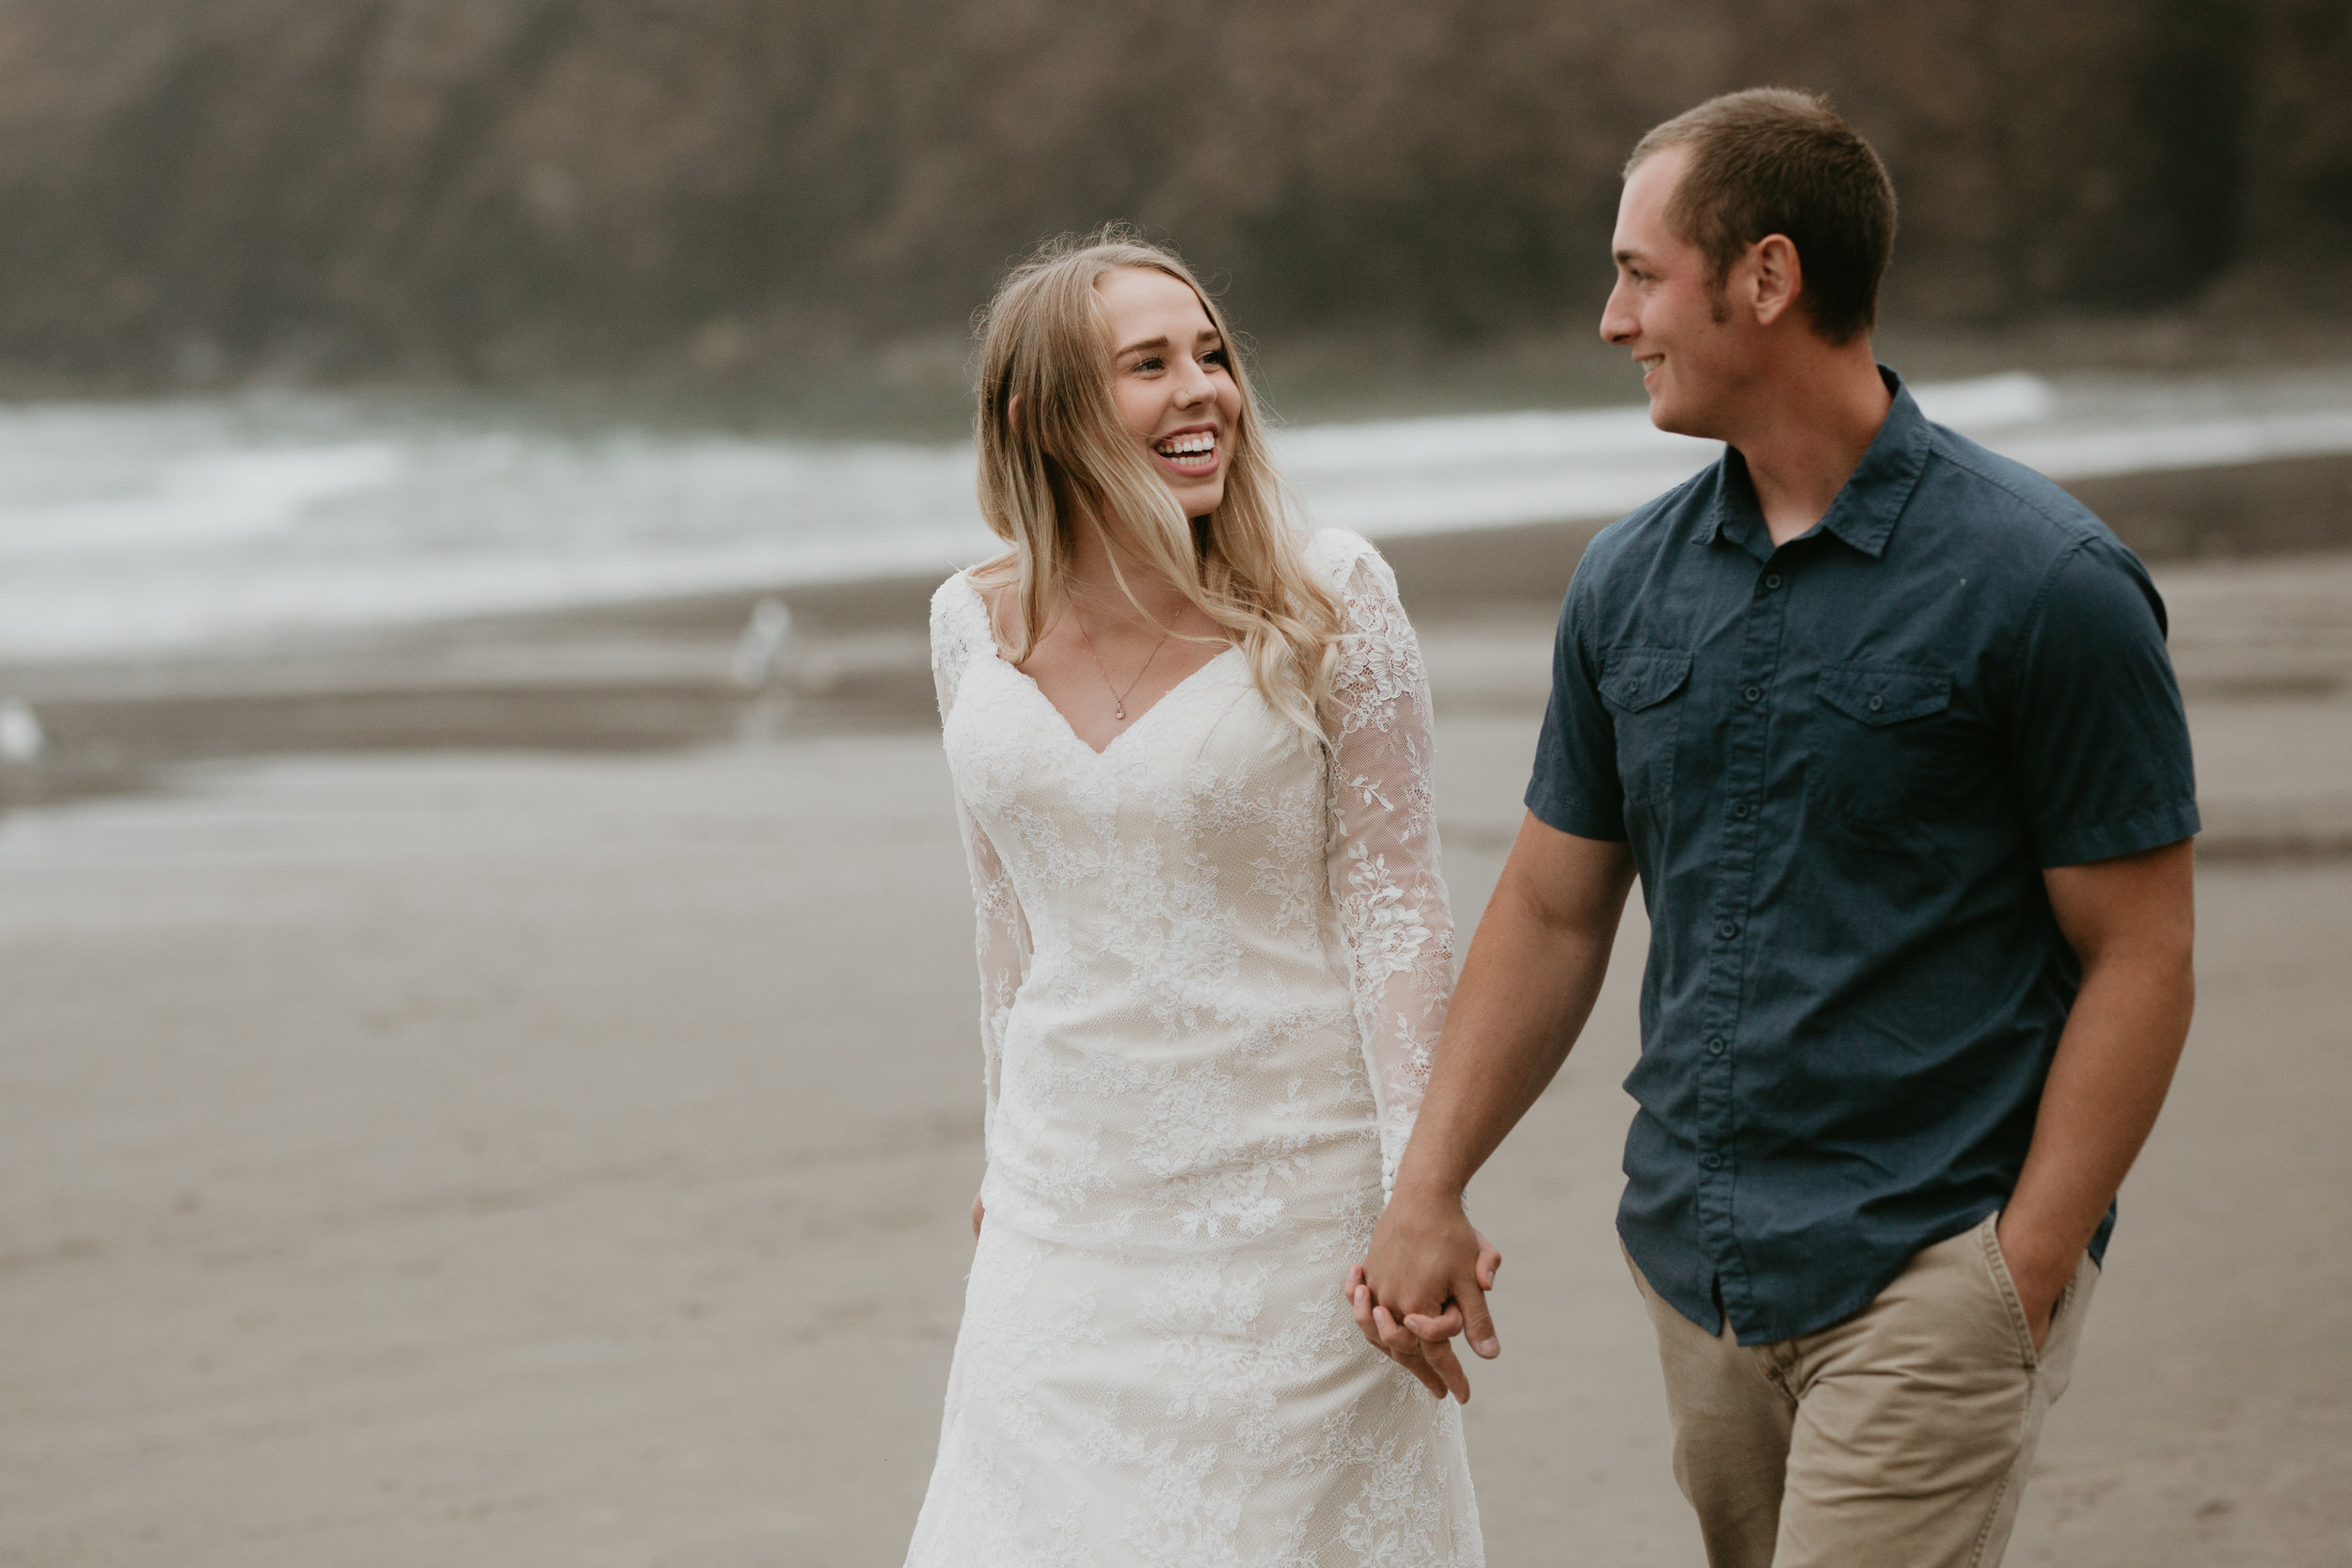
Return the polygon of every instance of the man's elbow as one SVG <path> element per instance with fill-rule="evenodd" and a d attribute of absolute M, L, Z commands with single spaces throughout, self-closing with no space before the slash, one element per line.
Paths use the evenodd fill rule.
<path fill-rule="evenodd" d="M 1634 874 L 1629 847 L 1621 842 L 1583 839 L 1553 830 L 1531 814 L 1499 879 L 1494 898 L 1510 909 L 1516 925 L 1551 944 L 1607 942 L 1613 938 Z"/>
<path fill-rule="evenodd" d="M 2052 869 L 2043 875 L 2055 915 L 2087 975 L 2104 970 L 2130 971 L 2146 979 L 2170 977 L 2191 985 L 2195 924 L 2192 843 L 2185 841 L 2110 860 Z"/>
<path fill-rule="evenodd" d="M 2151 921 L 2106 942 L 2084 958 L 2083 987 L 2112 986 L 2172 1015 L 2185 1032 L 2197 997 L 2193 932 L 2187 921 Z"/>

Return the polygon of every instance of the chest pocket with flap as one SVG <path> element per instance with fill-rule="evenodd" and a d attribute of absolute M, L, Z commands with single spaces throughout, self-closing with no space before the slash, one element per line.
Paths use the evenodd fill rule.
<path fill-rule="evenodd" d="M 1824 667 L 1816 686 L 1822 711 L 1807 762 L 1811 800 L 1826 814 L 1851 825 L 1878 832 L 1899 832 L 1907 823 L 1939 814 L 1956 776 L 1953 726 L 1947 721 L 1952 703 L 1952 680 L 1948 672 L 1927 667 L 1845 664 Z"/>
<path fill-rule="evenodd" d="M 1677 701 L 1688 686 L 1692 657 L 1688 651 L 1644 647 L 1613 648 L 1603 655 L 1599 691 L 1609 707 L 1615 733 L 1618 771 L 1627 805 L 1664 803 L 1672 787 L 1676 747 L 1681 715 L 1687 704 Z"/>

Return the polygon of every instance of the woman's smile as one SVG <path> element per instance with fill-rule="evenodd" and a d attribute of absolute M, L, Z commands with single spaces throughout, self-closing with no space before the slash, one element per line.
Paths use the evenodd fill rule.
<path fill-rule="evenodd" d="M 1152 444 L 1153 452 L 1169 469 L 1187 478 L 1202 478 L 1216 472 L 1220 459 L 1220 434 L 1215 425 L 1197 424 L 1181 428 L 1157 438 Z"/>

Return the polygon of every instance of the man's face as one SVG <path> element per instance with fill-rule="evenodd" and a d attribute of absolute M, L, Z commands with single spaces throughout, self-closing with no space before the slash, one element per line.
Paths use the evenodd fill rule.
<path fill-rule="evenodd" d="M 1752 322 L 1742 322 L 1714 280 L 1707 255 L 1670 228 L 1665 212 L 1690 158 L 1686 149 L 1672 148 L 1651 156 L 1633 170 L 1623 189 L 1613 245 L 1617 277 L 1599 326 L 1605 341 L 1628 350 L 1643 369 L 1652 420 L 1661 431 L 1722 439 L 1737 408 L 1755 351 Z"/>

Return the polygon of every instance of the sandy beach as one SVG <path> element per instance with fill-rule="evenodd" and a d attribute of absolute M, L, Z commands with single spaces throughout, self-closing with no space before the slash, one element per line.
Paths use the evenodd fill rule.
<path fill-rule="evenodd" d="M 887 1566 L 900 1559 L 932 1456 L 981 1154 L 969 902 L 921 667 L 920 584 L 885 583 L 797 594 L 793 666 L 754 691 L 730 684 L 743 594 L 121 665 L 0 672 L 43 713 L 51 760 L 0 778 L 0 1564 L 45 1568 L 358 1568 L 371 1564 Z M 2352 553 L 2215 558 L 2209 528 L 2158 555 L 2205 795 L 2200 1019 L 2172 1103 L 2131 1184 L 2073 1390 L 2053 1416 L 2012 1563 L 2330 1565 L 2352 1560 L 2352 979 L 2342 959 L 2352 884 Z M 1694 1563 L 1697 1537 L 1672 1482 L 1649 1333 L 1611 1239 L 1643 930 L 1624 936 L 1599 1015 L 1561 1079 L 1472 1192 L 1507 1260 L 1498 1302 L 1505 1348 L 1468 1412 L 1492 1562 Z M 1457 920 L 1475 920 L 1513 830 L 1544 688 L 1550 610 L 1585 528 L 1401 543 L 1392 552 L 1424 635 L 1440 712 L 1439 800 Z M 2344 473 L 2285 474 L 2317 521 L 2246 546 L 2344 546 Z"/>

